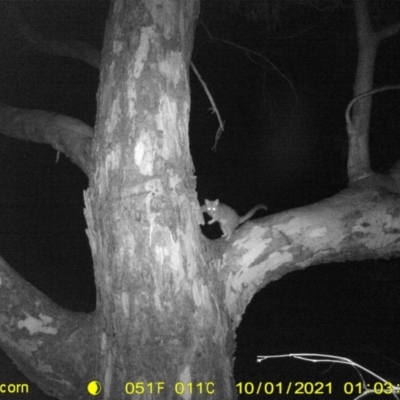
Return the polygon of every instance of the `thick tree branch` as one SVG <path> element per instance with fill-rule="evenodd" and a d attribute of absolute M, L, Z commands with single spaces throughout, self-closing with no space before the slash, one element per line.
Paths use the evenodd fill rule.
<path fill-rule="evenodd" d="M 59 307 L 38 290 L 23 279 L 0 257 L 0 276 L 1 288 L 0 293 L 1 347 L 13 360 L 24 374 L 50 395 L 56 395 L 60 398 L 67 398 L 78 391 L 76 385 L 83 389 L 92 377 L 93 372 L 90 367 L 94 365 L 94 358 L 99 346 L 95 321 L 92 315 L 81 313 L 74 313 Z M 85 346 L 89 341 L 92 346 Z"/>
<path fill-rule="evenodd" d="M 0 133 L 13 138 L 32 141 L 51 145 L 54 149 L 64 154 L 88 175 L 91 161 L 91 144 L 93 136 L 93 128 L 74 118 L 41 110 L 26 110 L 0 104 Z M 19 10 L 18 6 L 10 5 L 9 12 L 16 21 L 21 35 L 37 50 L 54 55 L 76 58 L 99 69 L 100 59 L 100 52 L 88 44 L 78 41 L 62 41 L 48 40 L 32 29 L 25 21 Z"/>
<path fill-rule="evenodd" d="M 393 171 L 394 177 L 375 174 L 362 181 L 357 182 L 357 190 L 348 189 L 331 198 L 309 206 L 273 215 L 253 223 L 247 223 L 233 235 L 230 249 L 224 253 L 221 269 L 221 282 L 225 282 L 225 301 L 234 324 L 234 330 L 239 324 L 243 314 L 254 294 L 269 283 L 278 279 L 291 271 L 325 263 L 355 260 L 396 257 L 400 256 L 400 249 L 398 245 L 400 228 L 400 189 L 399 168 Z"/>
<path fill-rule="evenodd" d="M 91 146 L 93 135 L 93 129 L 78 119 L 40 110 L 27 110 L 11 107 L 0 103 L 0 132 L 6 136 L 50 145 L 56 150 L 62 152 L 87 174 L 89 170 L 91 162 Z"/>

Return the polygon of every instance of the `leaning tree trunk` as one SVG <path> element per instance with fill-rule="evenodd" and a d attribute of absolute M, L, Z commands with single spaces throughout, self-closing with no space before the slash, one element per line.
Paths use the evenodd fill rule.
<path fill-rule="evenodd" d="M 189 151 L 188 128 L 190 101 L 188 68 L 194 39 L 195 22 L 199 9 L 199 0 L 150 1 L 134 2 L 126 0 L 112 2 L 103 49 L 96 132 L 93 147 L 94 166 L 90 178 L 90 187 L 85 196 L 89 238 L 93 254 L 97 292 L 97 317 L 100 321 L 101 353 L 93 376 L 103 383 L 104 398 L 126 399 L 126 394 L 148 394 L 148 398 L 167 399 L 179 397 L 196 399 L 212 393 L 218 399 L 231 399 L 233 387 L 231 357 L 226 344 L 232 342 L 232 331 L 222 299 L 222 286 L 217 286 L 216 271 L 205 258 L 198 224 L 201 218 L 198 207 L 193 166 Z"/>

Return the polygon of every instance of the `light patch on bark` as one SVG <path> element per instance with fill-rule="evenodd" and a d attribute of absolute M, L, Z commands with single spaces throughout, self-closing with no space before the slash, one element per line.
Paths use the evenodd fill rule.
<path fill-rule="evenodd" d="M 101 336 L 101 341 L 100 346 L 102 351 L 104 352 L 106 350 L 107 342 L 107 337 L 104 331 Z"/>
<path fill-rule="evenodd" d="M 145 192 L 150 194 L 149 198 L 149 203 L 146 205 L 149 207 L 148 209 L 149 214 L 151 210 L 150 211 L 151 201 L 152 201 L 151 197 L 159 197 L 164 195 L 164 189 L 160 180 L 161 179 L 150 179 L 152 180 L 148 180 L 144 186 L 144 188 Z M 140 194 L 140 190 L 139 192 L 136 191 L 132 194 L 136 195 Z"/>
<path fill-rule="evenodd" d="M 176 87 L 181 79 L 181 68 L 184 64 L 182 60 L 182 54 L 178 52 L 169 52 L 164 60 L 160 60 L 159 67 L 160 74 L 164 76 L 168 81 L 172 81 L 175 87 Z"/>
<path fill-rule="evenodd" d="M 86 234 L 87 234 L 89 241 L 92 254 L 92 257 L 97 254 L 96 238 L 93 232 L 95 232 L 94 227 L 93 212 L 91 207 L 90 196 L 92 189 L 88 188 L 84 193 L 84 205 L 85 203 L 84 213 L 87 224 Z"/>
<path fill-rule="evenodd" d="M 105 162 L 105 166 L 107 174 L 109 170 L 119 169 L 119 166 L 121 158 L 121 149 L 120 144 L 116 144 L 111 152 L 106 155 Z"/>
<path fill-rule="evenodd" d="M 180 118 L 178 121 L 178 126 L 179 132 L 185 132 L 186 128 L 187 130 L 187 125 L 189 120 L 190 108 L 190 103 L 186 101 L 184 101 L 181 106 L 182 106 L 182 115 L 186 117 L 184 118 Z M 189 151 L 189 140 L 186 140 L 187 149 L 185 150 Z"/>
<path fill-rule="evenodd" d="M 254 296 L 255 288 L 259 287 L 263 281 L 266 273 L 278 267 L 284 263 L 293 261 L 293 255 L 288 252 L 279 252 L 277 251 L 270 255 L 268 259 L 256 264 L 246 261 L 240 261 L 240 265 L 248 265 L 235 274 L 231 273 L 229 275 L 225 285 L 226 291 L 225 297 L 227 306 L 229 310 L 229 314 L 234 316 L 234 326 L 238 326 L 242 318 L 242 314 L 237 312 L 237 300 L 240 295 L 242 304 L 248 304 L 253 296 Z M 253 262 L 256 257 L 252 257 Z"/>
<path fill-rule="evenodd" d="M 234 294 L 236 300 L 237 295 L 241 293 L 249 286 L 258 286 L 263 279 L 266 272 L 266 262 L 264 261 L 257 265 L 250 265 L 249 267 L 243 268 L 236 274 L 229 274 L 227 287 L 230 287 L 229 292 Z M 267 269 L 270 270 L 270 268 Z"/>
<path fill-rule="evenodd" d="M 176 276 L 176 283 L 178 288 L 180 282 L 184 279 L 185 274 L 183 268 L 181 256 L 182 252 L 179 241 L 174 241 L 171 235 L 169 233 L 169 243 L 166 248 L 168 253 L 170 251 L 170 261 L 169 266 L 174 272 Z"/>
<path fill-rule="evenodd" d="M 185 230 L 178 229 L 178 234 L 183 245 L 184 249 L 184 254 L 186 254 L 186 259 L 188 267 L 188 278 L 193 279 L 196 269 L 192 267 L 198 263 L 196 256 L 194 248 L 196 244 L 186 238 L 191 237 L 195 237 L 195 230 L 189 218 L 188 218 L 186 222 Z"/>
<path fill-rule="evenodd" d="M 121 296 L 121 299 L 122 309 L 124 313 L 125 318 L 129 318 L 129 295 L 127 292 L 123 292 Z"/>
<path fill-rule="evenodd" d="M 207 308 L 211 313 L 212 310 L 210 300 L 210 295 L 207 286 L 204 285 L 197 282 L 198 281 L 193 281 L 192 289 L 193 299 L 197 307 L 203 307 Z"/>
<path fill-rule="evenodd" d="M 325 237 L 326 234 L 327 236 L 327 228 L 325 227 L 321 227 L 311 230 L 311 231 L 309 235 L 311 238 L 320 237 Z"/>
<path fill-rule="evenodd" d="M 98 107 L 103 110 L 110 110 L 112 106 L 113 96 L 115 93 L 114 86 L 114 82 L 111 78 L 105 82 L 104 83 L 102 90 L 102 94 L 100 97 L 100 101 Z M 112 61 L 109 67 L 109 75 L 111 76 L 115 76 L 115 65 L 116 65 L 115 61 Z M 106 127 L 110 121 L 108 117 Z"/>
<path fill-rule="evenodd" d="M 318 221 L 314 219 L 307 221 L 303 218 L 294 216 L 292 219 L 285 224 L 279 224 L 275 225 L 275 230 L 284 232 L 288 237 L 299 235 L 303 232 L 310 229 L 315 229 L 315 225 L 313 225 L 318 223 Z M 323 222 L 326 218 L 321 215 L 321 219 Z"/>
<path fill-rule="evenodd" d="M 120 95 L 118 93 L 116 97 L 112 102 L 112 107 L 111 112 L 110 112 L 106 122 L 107 132 L 111 133 L 110 137 L 112 138 L 114 130 L 115 132 L 117 125 L 117 124 L 121 117 L 120 99 Z"/>
<path fill-rule="evenodd" d="M 191 366 L 187 365 L 180 374 L 179 379 L 179 381 L 183 383 L 185 388 L 186 389 L 187 389 L 189 384 L 193 384 L 190 371 L 190 367 Z M 184 393 L 180 396 L 184 399 L 187 400 L 191 399 L 192 394 L 191 396 L 190 390 L 184 390 Z"/>
<path fill-rule="evenodd" d="M 214 329 L 213 340 L 216 343 L 222 340 L 221 339 L 221 338 L 225 338 L 227 333 L 227 331 L 224 327 L 222 323 L 221 313 L 220 310 L 217 299 L 213 296 L 212 296 L 216 308 L 217 314 L 216 320 L 216 324 Z"/>
<path fill-rule="evenodd" d="M 181 177 L 175 174 L 176 175 L 170 176 L 169 177 L 169 183 L 171 190 L 177 192 L 179 191 L 179 187 L 182 182 L 182 181 Z"/>
<path fill-rule="evenodd" d="M 42 314 L 39 314 L 40 319 L 35 318 L 25 312 L 26 317 L 24 320 L 20 320 L 17 325 L 19 329 L 26 328 L 31 336 L 36 333 L 42 333 L 54 335 L 58 333 L 57 329 L 53 327 L 47 326 L 53 322 L 53 318 Z"/>
<path fill-rule="evenodd" d="M 163 133 L 162 137 L 163 139 L 161 154 L 164 159 L 168 160 L 175 157 L 179 157 L 180 158 L 182 154 L 180 150 L 180 146 L 177 145 L 176 140 L 178 136 L 178 130 L 176 116 L 179 114 L 177 110 L 177 106 L 175 102 L 172 102 L 170 98 L 166 94 L 160 95 L 160 105 L 158 114 L 156 118 L 157 129 Z M 177 152 L 176 156 L 173 155 Z"/>
<path fill-rule="evenodd" d="M 160 265 L 163 265 L 164 263 L 165 258 L 166 254 L 165 247 L 163 246 L 156 245 L 154 248 L 155 258 L 156 262 Z"/>
<path fill-rule="evenodd" d="M 146 61 L 148 56 L 150 45 L 150 41 L 155 35 L 154 29 L 151 25 L 146 27 L 142 27 L 141 32 L 140 39 L 140 43 L 137 51 L 135 55 L 134 75 L 135 79 L 139 78 L 143 70 Z"/>
<path fill-rule="evenodd" d="M 100 181 L 99 179 L 99 190 L 100 194 L 104 193 L 106 191 L 109 181 L 109 171 L 112 170 L 117 169 L 120 163 L 121 155 L 121 149 L 119 144 L 115 146 L 113 150 L 106 155 L 105 159 L 104 168 L 102 168 L 103 172 L 100 176 L 104 178 Z"/>
<path fill-rule="evenodd" d="M 266 229 L 254 226 L 249 232 L 248 234 L 240 239 L 234 241 L 234 245 L 241 249 L 247 251 L 243 254 L 242 259 L 243 265 L 249 265 L 253 260 L 258 258 L 265 252 L 266 240 L 262 238 L 262 234 L 265 233 L 265 230 Z M 251 246 L 248 245 L 251 243 Z"/>
<path fill-rule="evenodd" d="M 144 131 L 141 134 L 139 139 L 135 147 L 134 153 L 134 157 L 135 163 L 139 169 L 142 175 L 146 175 L 150 176 L 153 175 L 153 169 L 154 159 L 153 148 L 151 138 L 148 132 Z"/>
<path fill-rule="evenodd" d="M 119 40 L 115 40 L 113 43 L 113 52 L 117 55 L 115 56 L 119 56 L 120 53 L 123 48 L 123 42 Z"/>
<path fill-rule="evenodd" d="M 294 258 L 293 259 L 293 254 L 289 252 L 279 251 L 277 251 L 270 254 L 267 260 L 268 265 L 268 269 L 269 271 L 273 270 L 277 268 L 281 265 L 288 262 L 292 262 Z"/>
<path fill-rule="evenodd" d="M 153 297 L 154 301 L 154 304 L 157 310 L 159 311 L 163 310 L 163 307 L 162 307 L 159 294 L 155 292 Z"/>

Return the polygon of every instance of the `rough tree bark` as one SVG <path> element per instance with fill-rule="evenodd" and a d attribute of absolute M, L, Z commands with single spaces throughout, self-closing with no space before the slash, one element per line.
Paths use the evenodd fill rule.
<path fill-rule="evenodd" d="M 126 397 L 126 389 L 147 398 L 171 398 L 197 399 L 209 395 L 219 399 L 237 398 L 232 377 L 232 357 L 234 349 L 234 331 L 240 322 L 245 308 L 258 290 L 292 270 L 326 262 L 398 256 L 400 235 L 399 164 L 393 168 L 390 177 L 359 180 L 352 187 L 331 198 L 310 206 L 273 215 L 256 223 L 248 223 L 236 231 L 230 241 L 209 242 L 202 237 L 197 224 L 203 222 L 198 206 L 188 140 L 189 96 L 188 71 L 199 4 L 197 0 L 133 1 L 113 1 L 106 31 L 102 60 L 97 122 L 93 142 L 90 128 L 78 122 L 38 113 L 32 114 L 3 106 L 0 110 L 3 134 L 52 144 L 57 150 L 65 152 L 90 177 L 90 187 L 85 195 L 89 238 L 92 250 L 98 295 L 96 312 L 92 315 L 71 313 L 61 309 L 28 284 L 0 259 L 0 291 L 1 345 L 24 372 L 46 392 L 62 399 L 85 399 L 87 382 L 97 378 L 103 386 L 100 398 L 118 400 Z M 81 47 L 79 59 L 98 57 Z M 55 137 L 49 134 L 52 123 L 58 128 Z M 68 47 L 55 46 L 61 52 L 68 52 Z M 352 154 L 356 159 L 359 146 L 355 146 Z M 88 155 L 88 140 L 92 146 L 92 154 Z"/>
<path fill-rule="evenodd" d="M 106 29 L 103 52 L 96 132 L 93 144 L 93 155 L 96 159 L 86 198 L 88 229 L 95 267 L 98 292 L 97 316 L 100 326 L 102 347 L 100 356 L 104 361 L 97 366 L 96 375 L 103 378 L 105 398 L 115 398 L 116 393 L 123 393 L 125 382 L 142 382 L 149 397 L 158 397 L 158 390 L 164 393 L 163 398 L 175 398 L 179 393 L 185 398 L 202 398 L 205 393 L 231 397 L 232 383 L 232 354 L 227 353 L 226 344 L 232 337 L 227 311 L 222 301 L 223 291 L 217 277 L 217 269 L 209 267 L 198 225 L 199 210 L 196 198 L 194 170 L 189 150 L 188 131 L 190 100 L 188 71 L 193 43 L 196 17 L 199 9 L 198 0 L 163 2 L 114 2 Z"/>

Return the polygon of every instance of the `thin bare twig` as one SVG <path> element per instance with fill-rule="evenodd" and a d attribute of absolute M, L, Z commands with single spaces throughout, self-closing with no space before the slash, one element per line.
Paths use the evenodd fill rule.
<path fill-rule="evenodd" d="M 394 385 L 386 379 L 382 377 L 361 365 L 355 362 L 348 358 L 331 355 L 312 353 L 292 353 L 290 354 L 279 355 L 263 356 L 257 356 L 257 362 L 261 362 L 268 359 L 277 358 L 289 358 L 289 357 L 315 363 L 332 363 L 348 365 L 354 368 L 361 378 L 363 382 L 363 386 L 364 392 L 355 398 L 354 400 L 356 400 L 369 394 L 374 390 L 374 388 L 368 387 L 359 369 L 369 374 L 378 379 L 381 383 L 387 384 L 387 388 L 380 388 L 383 394 L 391 394 L 398 400 L 400 399 L 396 393 L 399 393 L 400 387 Z"/>
<path fill-rule="evenodd" d="M 208 89 L 207 85 L 201 77 L 193 62 L 191 62 L 191 66 L 193 70 L 203 87 L 203 88 L 207 95 L 209 99 L 212 106 L 212 110 L 214 111 L 217 116 L 219 123 L 219 127 L 216 136 L 214 145 L 212 149 L 214 151 L 216 151 L 217 144 L 219 139 L 221 135 L 224 130 L 224 121 L 222 121 L 220 114 L 217 108 L 213 98 L 211 94 Z"/>

